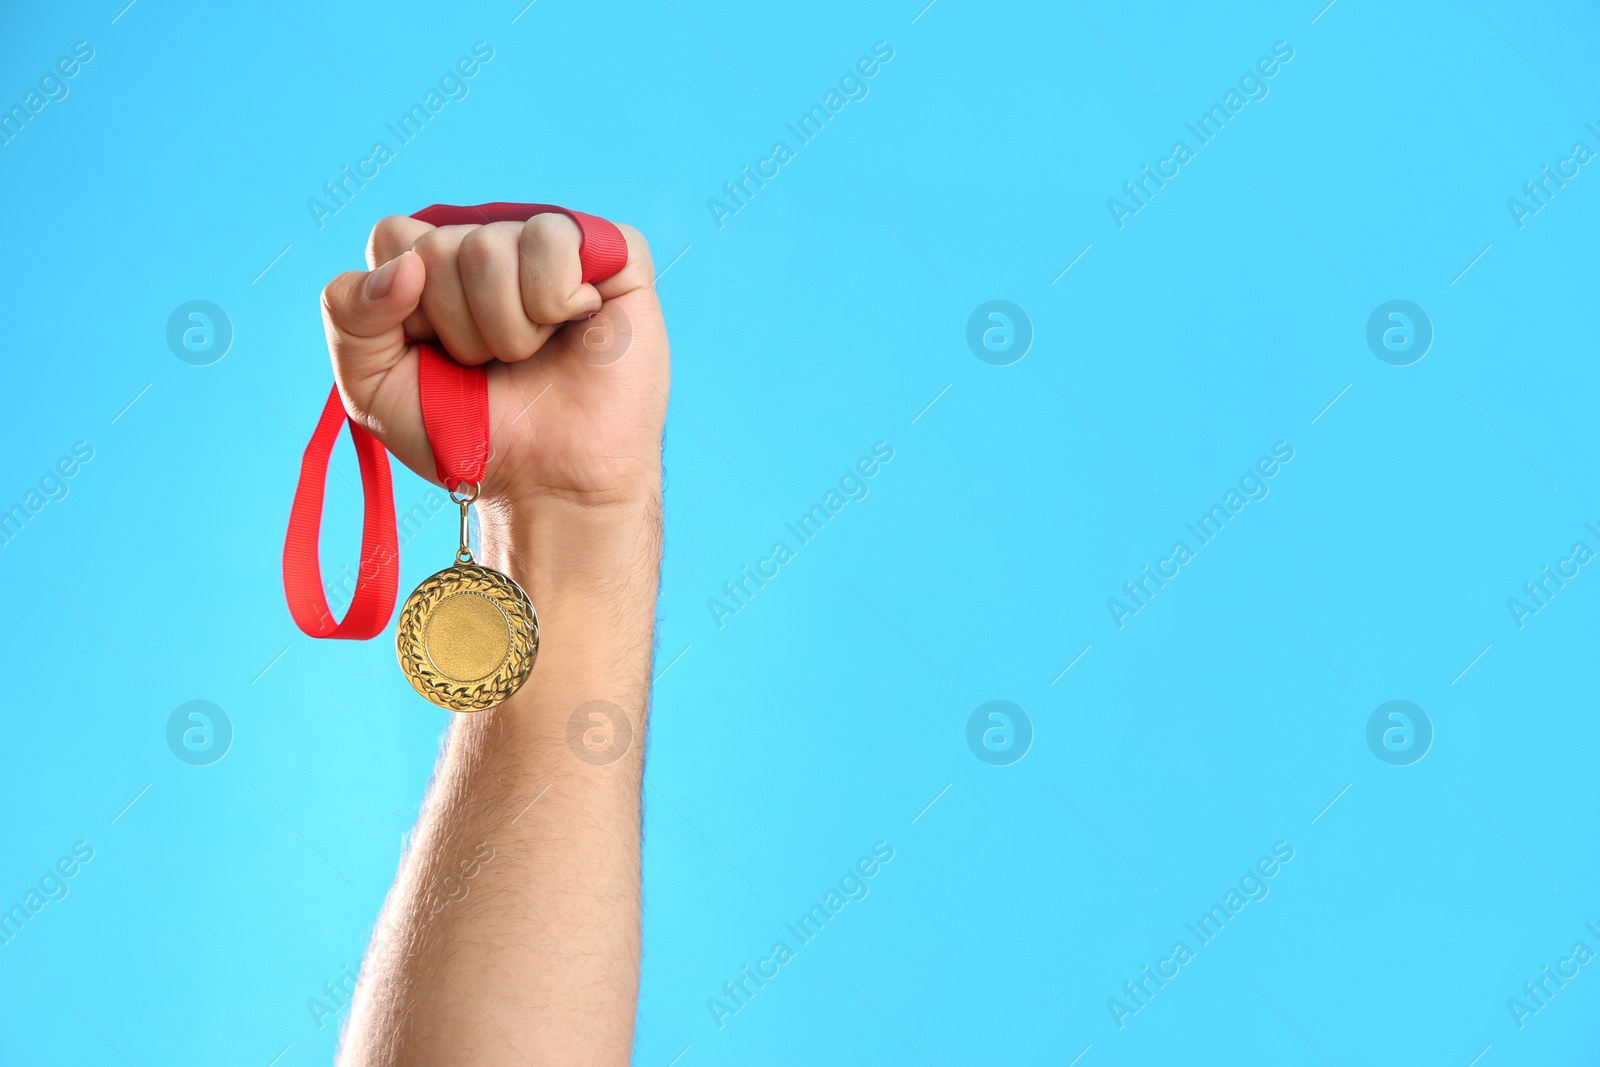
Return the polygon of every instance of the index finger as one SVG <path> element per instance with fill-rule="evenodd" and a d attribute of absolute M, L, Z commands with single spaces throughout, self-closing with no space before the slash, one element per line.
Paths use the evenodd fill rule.
<path fill-rule="evenodd" d="M 411 248 L 421 235 L 436 228 L 430 224 L 402 215 L 384 217 L 373 227 L 366 252 L 369 269 L 373 269 L 398 257 Z"/>

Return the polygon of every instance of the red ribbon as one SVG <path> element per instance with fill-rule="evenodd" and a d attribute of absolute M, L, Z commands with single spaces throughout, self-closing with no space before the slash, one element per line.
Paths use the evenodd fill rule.
<path fill-rule="evenodd" d="M 384 631 L 392 615 L 398 592 L 399 552 L 388 452 L 379 441 L 349 418 L 335 384 L 305 452 L 290 517 L 283 556 L 284 589 L 290 612 L 300 629 L 314 638 L 368 639 Z M 481 485 L 490 451 L 487 368 L 458 365 L 436 342 L 421 342 L 419 346 L 418 381 L 425 430 L 434 453 L 437 478 L 449 489 Z M 327 467 L 339 430 L 348 421 L 359 461 L 364 499 L 361 560 L 353 599 L 343 621 L 334 620 L 322 587 L 318 548 Z M 599 217 L 550 205 L 495 202 L 474 206 L 432 205 L 411 217 L 435 226 L 526 220 L 538 214 L 557 212 L 573 218 L 581 230 L 580 261 L 583 282 L 593 284 L 619 273 L 627 261 L 626 241 L 616 226 Z"/>

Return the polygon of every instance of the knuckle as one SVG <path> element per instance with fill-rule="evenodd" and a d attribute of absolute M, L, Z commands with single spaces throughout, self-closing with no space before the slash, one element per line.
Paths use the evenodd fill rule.
<path fill-rule="evenodd" d="M 524 225 L 524 233 L 527 238 L 537 241 L 546 247 L 577 236 L 579 232 L 576 224 L 571 218 L 559 212 L 547 212 L 531 217 Z"/>
<path fill-rule="evenodd" d="M 321 309 L 326 321 L 336 322 L 342 317 L 341 313 L 348 302 L 348 295 L 352 288 L 351 274 L 357 274 L 361 272 L 345 272 L 331 279 L 324 287 L 320 296 Z"/>
<path fill-rule="evenodd" d="M 547 324 L 551 324 L 565 321 L 573 307 L 574 301 L 541 281 L 536 281 L 531 291 L 525 294 L 524 301 L 525 309 L 533 321 Z"/>
<path fill-rule="evenodd" d="M 492 234 L 488 228 L 480 226 L 468 230 L 462 237 L 460 243 L 460 254 L 464 257 L 481 261 L 487 254 L 492 253 Z"/>
<path fill-rule="evenodd" d="M 412 222 L 404 216 L 392 215 L 381 219 L 375 224 L 371 232 L 368 243 L 369 259 L 375 263 L 388 257 L 389 253 L 397 249 L 402 250 L 406 242 L 406 234 Z"/>
<path fill-rule="evenodd" d="M 431 268 L 446 261 L 454 251 L 454 242 L 448 239 L 441 230 L 434 229 L 426 232 L 417 237 L 410 247 L 423 258 L 425 264 Z"/>
<path fill-rule="evenodd" d="M 641 231 L 631 225 L 624 223 L 616 223 L 617 228 L 622 232 L 630 249 L 641 251 L 648 255 L 650 250 L 648 241 Z"/>
<path fill-rule="evenodd" d="M 483 336 L 484 344 L 488 354 L 497 360 L 504 362 L 513 362 L 528 358 L 530 354 L 527 343 L 519 343 L 517 338 L 509 334 L 496 331 L 486 331 Z"/>
<path fill-rule="evenodd" d="M 487 227 L 478 227 L 468 232 L 462 239 L 458 252 L 458 264 L 463 274 L 474 277 L 481 277 L 495 272 L 504 262 L 506 249 L 504 240 Z"/>
<path fill-rule="evenodd" d="M 624 236 L 629 254 L 630 265 L 636 265 L 653 276 L 654 272 L 652 252 L 648 241 L 640 230 L 630 225 L 618 223 L 617 226 Z"/>
<path fill-rule="evenodd" d="M 442 346 L 450 357 L 463 365 L 474 366 L 489 362 L 494 358 L 491 352 L 474 338 L 447 335 L 440 339 Z"/>
<path fill-rule="evenodd" d="M 404 233 L 412 221 L 405 216 L 399 215 L 389 215 L 379 220 L 373 227 L 372 236 L 373 240 L 398 240 Z"/>

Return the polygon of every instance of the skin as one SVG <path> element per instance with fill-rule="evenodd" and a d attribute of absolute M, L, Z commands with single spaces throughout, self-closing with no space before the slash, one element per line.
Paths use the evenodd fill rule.
<path fill-rule="evenodd" d="M 335 374 L 347 411 L 418 475 L 437 481 L 421 418 L 414 339 L 439 339 L 457 361 L 489 367 L 492 454 L 479 498 L 482 563 L 508 574 L 526 590 L 540 615 L 541 645 L 534 673 L 518 693 L 494 710 L 453 716 L 430 789 L 361 972 L 338 1062 L 343 1065 L 457 1064 L 494 1065 L 627 1064 L 631 1053 L 639 971 L 639 804 L 661 541 L 660 444 L 669 384 L 669 356 L 648 247 L 639 232 L 622 225 L 630 255 L 623 271 L 595 287 L 581 282 L 579 228 L 567 217 L 550 213 L 525 222 L 436 228 L 404 217 L 384 218 L 371 233 L 367 271 L 340 274 L 323 291 L 323 311 Z M 571 741 L 574 712 L 592 701 L 607 701 L 626 724 L 580 716 L 579 755 Z"/>

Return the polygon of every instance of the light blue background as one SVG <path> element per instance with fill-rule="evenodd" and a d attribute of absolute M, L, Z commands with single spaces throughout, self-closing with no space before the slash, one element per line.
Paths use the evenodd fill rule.
<path fill-rule="evenodd" d="M 436 202 L 551 200 L 636 224 L 653 242 L 676 367 L 666 438 L 667 541 L 645 802 L 645 949 L 638 1064 L 983 1063 L 1579 1064 L 1600 1047 L 1600 967 L 1588 966 L 1519 1031 L 1506 1002 L 1600 923 L 1600 861 L 1593 844 L 1598 577 L 1587 567 L 1520 630 L 1505 603 L 1600 521 L 1594 445 L 1594 251 L 1600 178 L 1589 165 L 1519 230 L 1506 202 L 1599 123 L 1592 7 L 1481 0 L 1228 5 L 738 4 L 697 1 L 320 5 L 301 0 L 111 3 L 11 6 L 0 17 L 0 103 L 9 108 L 79 39 L 96 55 L 0 155 L 6 343 L 0 506 L 10 508 L 78 440 L 95 456 L 0 554 L 7 659 L 0 904 L 11 904 L 80 839 L 96 855 L 0 954 L 0 1062 L 328 1064 L 337 1038 L 305 1005 L 362 952 L 426 784 L 446 715 L 417 699 L 395 668 L 391 643 L 312 642 L 295 629 L 283 604 L 278 559 L 299 456 L 329 384 L 316 297 L 330 275 L 357 265 L 371 223 Z M 1296 452 L 1254 503 L 1120 631 L 1105 605 L 1279 440 Z M 718 630 L 706 603 L 879 440 L 896 458 L 743 610 Z M 896 855 L 820 936 L 719 1031 L 706 1004 L 879 840 Z M 320 231 L 305 203 L 481 39 L 495 58 Z M 706 204 L 880 40 L 895 50 L 869 87 L 720 230 Z M 1106 1006 L 1279 840 L 1295 859 L 1122 1030 Z M 1281 40 L 1295 57 L 1123 230 L 1105 205 Z M 1391 298 L 1422 305 L 1437 333 L 1426 359 L 1393 368 L 1366 348 L 1367 315 Z M 163 339 L 169 313 L 191 298 L 225 307 L 236 339 L 215 366 L 180 363 Z M 991 298 L 1025 307 L 1036 339 L 1015 366 L 987 366 L 965 344 L 968 314 Z M 224 760 L 193 768 L 167 750 L 166 718 L 191 698 L 222 705 L 236 733 Z M 992 698 L 1024 707 L 1036 734 L 1021 762 L 993 768 L 965 747 L 968 714 Z M 1391 698 L 1424 707 L 1437 735 L 1425 759 L 1394 768 L 1367 748 L 1367 716 Z M 332 476 L 324 564 L 354 563 L 359 495 Z M 455 534 L 445 513 L 405 549 L 403 585 L 444 565 Z M 428 486 L 397 468 L 396 498 L 409 507 Z"/>

